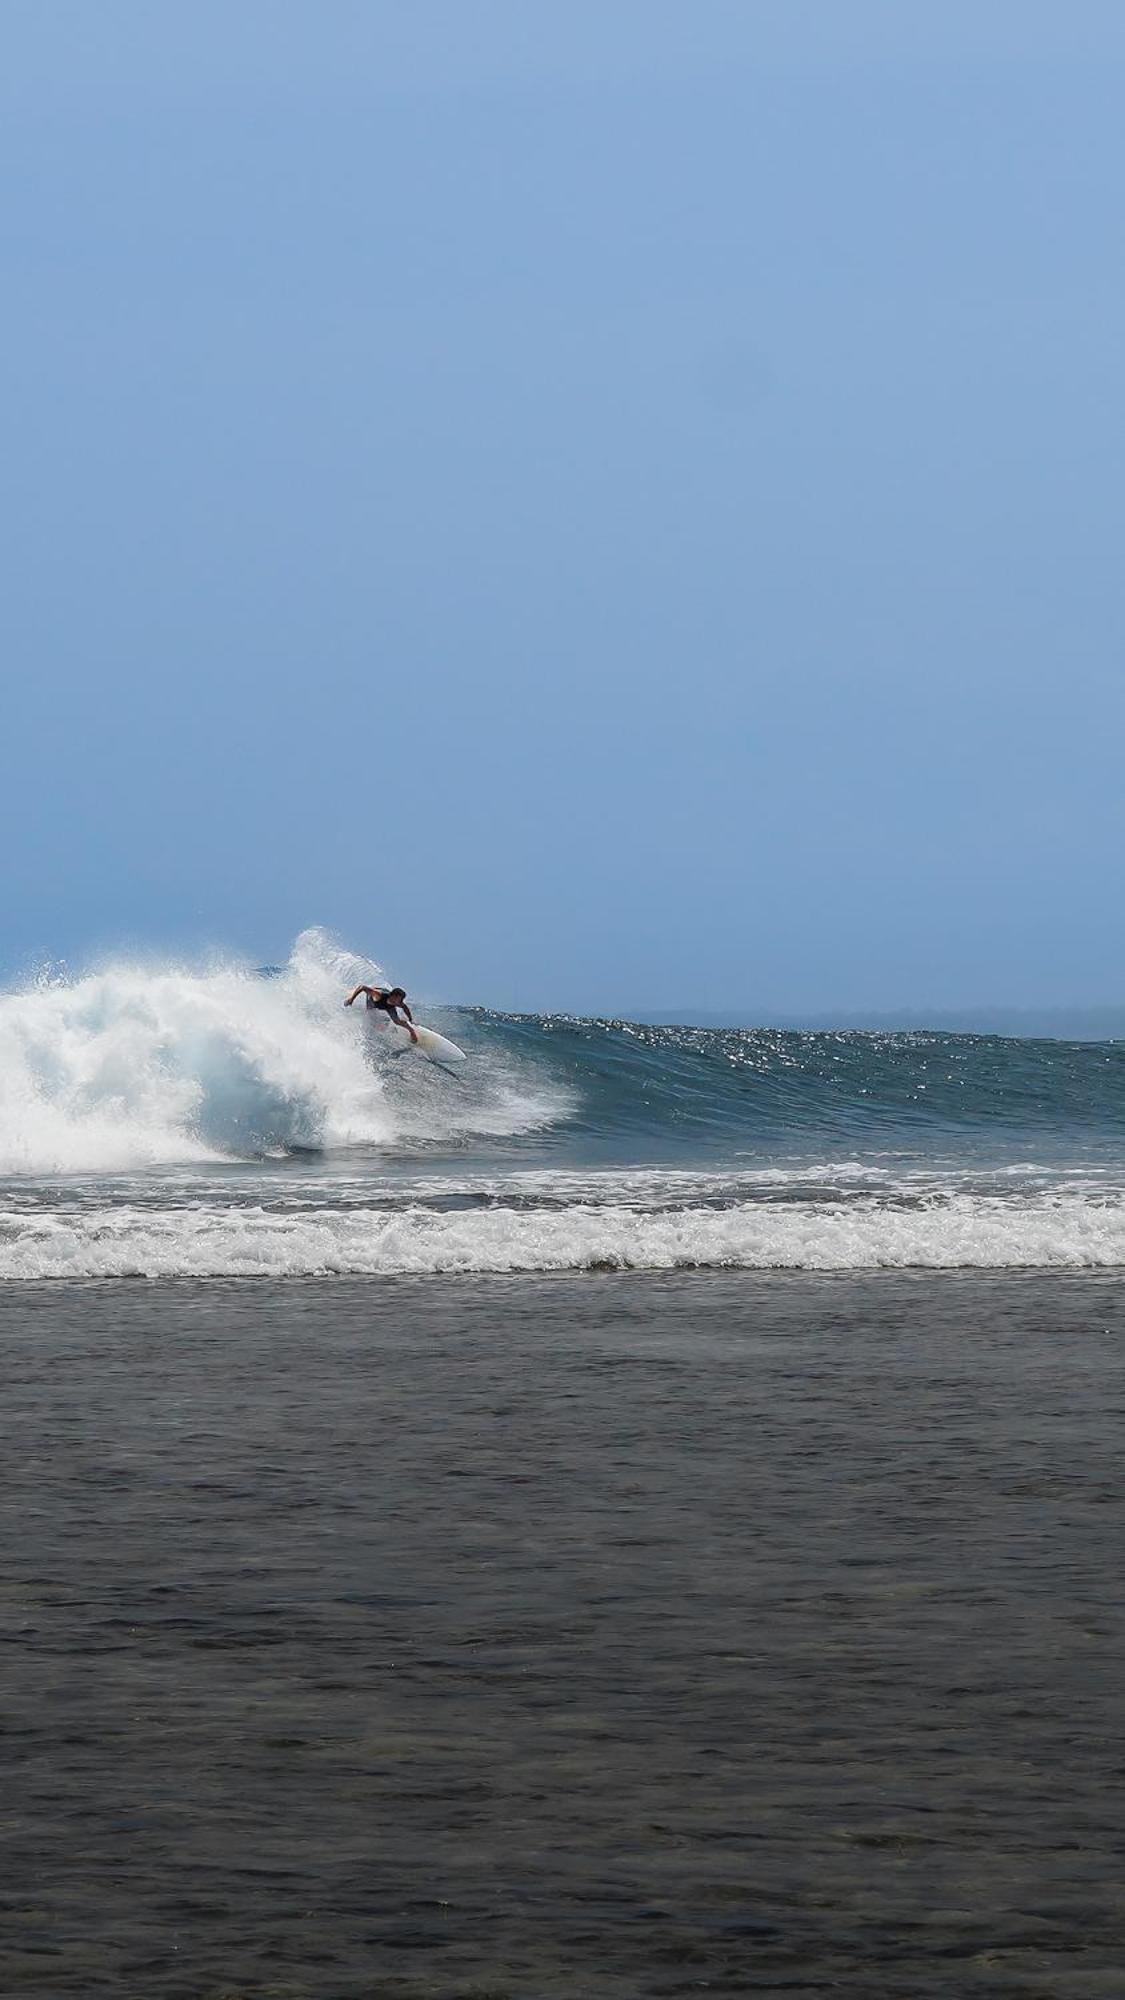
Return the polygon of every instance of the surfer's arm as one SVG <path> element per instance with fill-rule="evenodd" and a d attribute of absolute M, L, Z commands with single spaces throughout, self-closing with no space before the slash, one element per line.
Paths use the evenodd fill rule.
<path fill-rule="evenodd" d="M 362 985 L 358 985 L 344 1002 L 345 1006 L 351 1006 L 361 993 L 370 995 L 372 992 L 372 988 Z"/>
<path fill-rule="evenodd" d="M 397 1003 L 389 1010 L 396 1025 L 405 1027 L 410 1035 L 412 1042 L 417 1043 L 418 1039 L 409 1007 L 404 1003 Z M 400 1011 L 406 1016 L 406 1020 L 399 1020 Z"/>

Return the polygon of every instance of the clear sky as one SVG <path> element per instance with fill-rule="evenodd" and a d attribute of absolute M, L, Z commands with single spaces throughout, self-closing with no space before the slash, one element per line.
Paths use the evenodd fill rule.
<path fill-rule="evenodd" d="M 625 1011 L 681 1005 L 767 1011 L 1120 1001 L 1125 995 L 1121 886 L 1125 748 L 1123 118 L 1125 11 L 1118 0 L 443 0 L 6 1 L 0 87 L 4 387 L 0 752 L 0 962 L 11 968 L 136 944 L 157 952 L 223 945 L 276 961 L 306 924 L 323 923 L 425 992 L 492 1003 Z"/>

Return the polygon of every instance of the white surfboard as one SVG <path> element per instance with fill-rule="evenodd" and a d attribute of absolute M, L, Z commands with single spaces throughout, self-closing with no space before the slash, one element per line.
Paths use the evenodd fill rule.
<path fill-rule="evenodd" d="M 451 1066 L 466 1062 L 466 1053 L 450 1040 L 433 1030 L 415 1023 L 417 1042 L 413 1041 L 406 1025 L 392 1021 L 382 1010 L 370 1009 L 366 1017 L 380 1034 L 394 1041 L 394 1054 L 404 1054 L 412 1049 L 438 1065 Z"/>

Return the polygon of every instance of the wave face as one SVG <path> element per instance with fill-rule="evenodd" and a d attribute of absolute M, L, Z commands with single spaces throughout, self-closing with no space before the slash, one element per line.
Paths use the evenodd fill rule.
<path fill-rule="evenodd" d="M 476 1273 L 625 1269 L 1117 1268 L 1125 1265 L 1125 1047 L 969 1036 L 719 1030 L 422 1008 L 422 1017 L 455 1036 L 471 1059 L 453 1078 L 415 1058 L 393 1060 L 360 1013 L 340 1005 L 351 985 L 382 976 L 373 962 L 310 930 L 276 973 L 218 961 L 204 968 L 116 963 L 72 981 L 46 979 L 0 998 L 0 1280 Z"/>
<path fill-rule="evenodd" d="M 504 1047 L 549 1064 L 559 1078 L 581 1078 L 582 1097 L 577 1119 L 593 1133 L 622 1133 L 718 1147 L 827 1138 L 863 1144 L 939 1134 L 1047 1133 L 1125 1136 L 1125 1044 L 1020 1040 L 990 1036 L 925 1033 L 804 1032 L 756 1029 L 712 1029 L 477 1013 L 473 1017 Z"/>

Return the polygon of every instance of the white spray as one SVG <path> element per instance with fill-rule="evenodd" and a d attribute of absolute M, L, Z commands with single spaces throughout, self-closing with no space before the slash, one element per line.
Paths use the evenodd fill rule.
<path fill-rule="evenodd" d="M 286 967 L 268 979 L 249 966 L 227 963 L 200 968 L 113 964 L 68 983 L 42 983 L 0 998 L 0 1174 L 116 1173 L 151 1166 L 283 1152 L 292 1147 L 386 1146 L 404 1138 L 454 1136 L 459 1130 L 514 1131 L 549 1116 L 552 1108 L 502 1084 L 475 1102 L 465 1093 L 439 1092 L 425 1082 L 393 1103 L 375 1066 L 361 1017 L 344 1013 L 341 999 L 358 980 L 379 981 L 379 968 L 312 929 L 299 937 Z"/>

